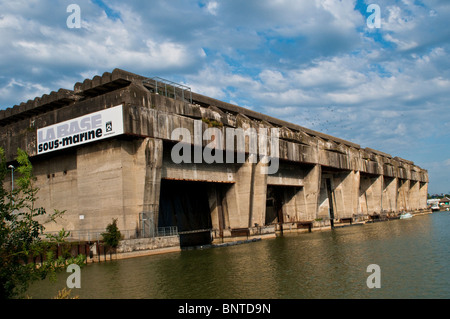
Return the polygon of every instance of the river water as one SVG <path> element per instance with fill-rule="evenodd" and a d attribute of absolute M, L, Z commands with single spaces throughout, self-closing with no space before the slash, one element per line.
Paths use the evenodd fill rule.
<path fill-rule="evenodd" d="M 240 245 L 207 249 L 187 250 L 173 253 L 91 264 L 81 268 L 81 289 L 73 289 L 72 294 L 81 298 L 97 298 L 206 299 L 217 298 L 256 299 L 367 298 L 450 298 L 450 212 L 439 212 L 428 215 L 416 216 L 410 219 L 390 221 L 309 233 L 291 233 L 275 238 Z M 60 273 L 56 284 L 46 280 L 33 284 L 27 294 L 33 298 L 51 298 L 66 285 L 67 273 Z M 371 263 L 379 266 L 380 288 L 368 288 L 366 279 L 373 274 L 366 269 Z"/>

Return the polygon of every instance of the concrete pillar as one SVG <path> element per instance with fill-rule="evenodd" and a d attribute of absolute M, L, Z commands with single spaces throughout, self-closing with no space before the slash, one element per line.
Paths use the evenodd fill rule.
<path fill-rule="evenodd" d="M 420 207 L 420 182 L 411 180 L 409 182 L 410 184 L 408 196 L 409 208 L 412 210 L 418 210 Z"/>
<path fill-rule="evenodd" d="M 409 202 L 409 180 L 402 179 L 398 179 L 398 189 L 397 202 L 397 206 L 398 212 L 406 211 L 410 211 Z"/>
<path fill-rule="evenodd" d="M 360 213 L 364 215 L 378 215 L 382 213 L 383 176 L 381 175 L 363 175 L 361 176 L 359 197 Z"/>
<path fill-rule="evenodd" d="M 383 178 L 381 175 L 377 176 L 362 175 L 360 181 L 360 187 L 359 198 L 360 210 L 361 214 L 366 215 L 377 215 L 381 213 L 382 209 L 382 196 Z"/>
<path fill-rule="evenodd" d="M 283 216 L 283 220 L 286 224 L 286 222 L 296 222 L 301 220 L 299 215 L 299 211 L 297 205 L 297 201 L 301 199 L 299 195 L 301 188 L 299 187 L 283 187 L 283 193 L 282 200 L 283 204 L 282 208 Z"/>
<path fill-rule="evenodd" d="M 321 184 L 321 165 L 314 165 L 309 171 L 305 172 L 304 181 L 304 186 L 300 188 L 298 192 L 295 197 L 296 199 L 296 205 L 298 220 L 301 221 L 312 221 L 318 217 L 319 198 L 320 194 Z"/>
<path fill-rule="evenodd" d="M 229 220 L 231 228 L 243 228 L 254 227 L 254 224 L 264 225 L 265 221 L 266 196 L 267 186 L 267 175 L 263 173 L 261 169 L 263 165 L 261 162 L 253 163 L 253 159 L 249 157 L 246 162 L 238 167 L 235 174 L 235 183 L 226 194 Z"/>
<path fill-rule="evenodd" d="M 254 171 L 254 164 L 247 161 L 238 168 L 235 174 L 235 183 L 227 194 L 227 201 L 229 209 L 228 213 L 229 215 L 230 226 L 232 229 L 239 228 L 249 227 L 249 212 L 251 207 L 252 181 L 253 180 L 252 175 Z"/>
<path fill-rule="evenodd" d="M 352 215 L 355 216 L 359 214 L 359 206 L 358 208 L 359 200 L 359 193 L 361 176 L 360 171 L 352 171 L 352 182 L 353 180 L 352 187 Z M 381 194 L 381 189 L 380 192 Z"/>
<path fill-rule="evenodd" d="M 249 227 L 254 227 L 256 223 L 260 226 L 264 225 L 265 221 L 266 204 L 267 182 L 267 175 L 264 171 L 263 167 L 268 166 L 259 161 L 254 167 L 253 182 L 253 194 L 251 194 L 252 205 L 251 210 L 251 214 L 249 218 Z"/>
<path fill-rule="evenodd" d="M 163 143 L 161 139 L 146 138 L 144 143 L 145 147 L 145 176 L 143 200 L 143 212 L 144 212 L 153 217 L 155 227 L 158 227 L 159 205 L 161 182 L 161 171 L 163 159 Z"/>
<path fill-rule="evenodd" d="M 211 222 L 213 230 L 221 232 L 222 233 L 215 233 L 214 236 L 225 236 L 229 235 L 228 230 L 229 226 L 229 222 L 227 204 L 225 195 L 226 191 L 229 187 L 224 185 L 216 184 L 211 184 L 211 186 L 208 190 L 208 200 L 211 213 Z"/>
<path fill-rule="evenodd" d="M 420 182 L 419 185 L 419 194 L 420 198 L 419 205 L 419 209 L 427 209 L 427 205 L 428 187 L 428 183 L 424 182 Z"/>
<path fill-rule="evenodd" d="M 382 205 L 382 211 L 386 212 L 387 213 L 396 213 L 397 211 L 397 182 L 398 184 L 397 178 L 394 178 L 383 176 L 383 182 Z"/>
<path fill-rule="evenodd" d="M 220 203 L 219 203 L 217 191 L 216 187 L 212 187 L 208 189 L 208 201 L 210 209 L 211 215 L 211 225 L 213 229 L 220 229 L 221 227 L 219 220 L 221 212 L 221 207 L 219 208 Z"/>
<path fill-rule="evenodd" d="M 333 193 L 335 203 L 335 207 L 334 211 L 335 219 L 351 218 L 358 213 L 358 204 L 360 181 L 360 171 L 345 171 L 333 175 L 334 186 Z"/>
<path fill-rule="evenodd" d="M 323 220 L 327 220 L 330 216 L 330 207 L 334 207 L 334 205 L 329 197 L 329 194 L 327 188 L 327 179 L 330 179 L 331 189 L 333 188 L 333 179 L 331 174 L 322 172 L 321 174 L 320 181 L 320 188 L 318 196 L 317 213 L 317 218 L 322 218 Z"/>
<path fill-rule="evenodd" d="M 124 230 L 126 227 L 123 222 L 123 183 L 122 160 L 122 144 L 120 140 L 108 140 L 96 143 L 92 143 L 77 149 L 77 193 L 77 200 L 82 208 L 78 213 L 79 217 L 74 228 L 68 229 L 87 230 L 96 230 L 105 229 L 108 224 L 111 223 L 113 218 L 118 218 L 118 228 Z"/>
<path fill-rule="evenodd" d="M 135 139 L 137 140 L 122 141 L 122 167 L 123 199 L 124 221 L 124 226 L 127 231 L 131 231 L 135 229 L 139 229 L 140 224 L 139 215 L 143 210 L 143 201 L 145 186 L 146 160 L 146 147 L 147 143 L 145 139 Z M 128 233 L 132 236 L 132 232 Z"/>

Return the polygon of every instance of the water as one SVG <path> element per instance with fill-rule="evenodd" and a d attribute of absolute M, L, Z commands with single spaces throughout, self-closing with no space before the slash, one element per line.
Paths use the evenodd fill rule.
<path fill-rule="evenodd" d="M 325 298 L 450 298 L 450 212 L 440 212 L 429 215 L 417 216 L 407 220 L 396 220 L 319 232 L 286 235 L 281 237 L 241 245 L 199 250 L 193 250 L 89 265 L 81 269 L 81 289 L 74 289 L 71 294 L 84 298 L 143 298 L 162 299 L 261 298 L 287 299 Z M 65 286 L 68 273 L 60 273 L 56 284 L 47 280 L 33 284 L 28 293 L 32 298 L 51 298 Z M 368 289 L 366 282 L 368 277 L 367 266 L 371 264 L 378 264 L 381 270 L 381 288 Z"/>

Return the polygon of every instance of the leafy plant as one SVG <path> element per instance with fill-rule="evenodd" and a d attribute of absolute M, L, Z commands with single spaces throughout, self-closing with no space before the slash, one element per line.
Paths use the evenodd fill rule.
<path fill-rule="evenodd" d="M 83 256 L 75 258 L 68 258 L 60 257 L 56 259 L 55 255 L 50 248 L 55 244 L 63 243 L 69 234 L 63 230 L 56 236 L 45 236 L 44 231 L 45 227 L 38 221 L 38 217 L 46 216 L 50 222 L 55 220 L 65 212 L 56 210 L 52 214 L 48 214 L 44 208 L 34 206 L 37 199 L 38 188 L 33 185 L 35 178 L 32 173 L 32 165 L 25 151 L 18 149 L 16 160 L 18 164 L 16 184 L 13 191 L 5 191 L 4 186 L 4 180 L 8 173 L 4 149 L 0 148 L 0 299 L 14 298 L 24 293 L 32 281 L 44 279 L 48 276 L 55 277 L 56 272 L 65 268 L 68 264 L 76 263 L 82 266 L 84 262 Z M 31 258 L 36 256 L 45 256 L 46 260 L 37 265 L 29 262 Z"/>
<path fill-rule="evenodd" d="M 62 290 L 58 291 L 57 295 L 52 299 L 79 299 L 79 297 L 78 296 L 72 297 L 70 297 L 72 291 L 71 289 L 63 288 Z"/>
<path fill-rule="evenodd" d="M 213 127 L 219 127 L 219 128 L 223 127 L 223 123 L 216 120 L 206 118 L 202 118 L 202 122 L 206 123 L 210 128 Z"/>
<path fill-rule="evenodd" d="M 122 235 L 118 228 L 117 223 L 117 219 L 113 219 L 112 223 L 108 224 L 106 228 L 106 232 L 105 232 L 101 234 L 106 245 L 111 248 L 115 249 L 118 245 Z"/>

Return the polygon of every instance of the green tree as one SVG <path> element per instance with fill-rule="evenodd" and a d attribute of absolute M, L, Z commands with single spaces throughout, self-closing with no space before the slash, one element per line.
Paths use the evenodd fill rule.
<path fill-rule="evenodd" d="M 111 249 L 115 250 L 117 247 L 121 238 L 121 233 L 118 228 L 117 223 L 117 219 L 113 219 L 112 223 L 108 224 L 106 228 L 106 232 L 105 232 L 101 234 L 105 243 L 109 248 L 111 254 Z"/>
<path fill-rule="evenodd" d="M 4 149 L 0 148 L 0 299 L 14 298 L 22 295 L 32 281 L 44 279 L 48 277 L 55 278 L 57 271 L 64 269 L 69 264 L 75 263 L 80 265 L 84 264 L 85 256 L 65 258 L 61 257 L 57 259 L 50 247 L 56 243 L 63 243 L 69 233 L 63 230 L 58 235 L 48 236 L 44 234 L 45 227 L 37 219 L 44 220 L 46 222 L 54 221 L 65 212 L 56 210 L 49 215 L 43 207 L 34 207 L 37 199 L 38 188 L 33 186 L 35 179 L 32 173 L 32 165 L 25 151 L 18 149 L 16 159 L 18 166 L 15 171 L 15 186 L 13 191 L 7 191 L 4 187 L 4 182 L 8 172 Z M 45 254 L 46 260 L 37 265 L 29 262 L 30 257 Z"/>

